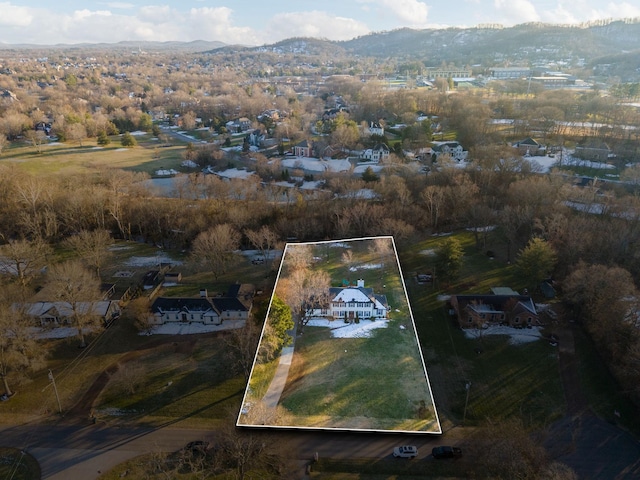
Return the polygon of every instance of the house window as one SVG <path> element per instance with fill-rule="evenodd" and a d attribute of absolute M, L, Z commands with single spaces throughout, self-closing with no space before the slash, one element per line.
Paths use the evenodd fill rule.
<path fill-rule="evenodd" d="M 473 318 L 474 317 L 470 316 L 468 318 L 468 323 L 472 323 L 473 322 Z"/>
<path fill-rule="evenodd" d="M 527 321 L 530 325 L 532 322 L 532 317 L 528 317 Z"/>
<path fill-rule="evenodd" d="M 479 316 L 483 319 L 485 319 L 485 314 L 483 313 Z"/>
<path fill-rule="evenodd" d="M 516 317 L 514 321 L 516 323 L 520 323 L 520 318 L 518 317 Z"/>

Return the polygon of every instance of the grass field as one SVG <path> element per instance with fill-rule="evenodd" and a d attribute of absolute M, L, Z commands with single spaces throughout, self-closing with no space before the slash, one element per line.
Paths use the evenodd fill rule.
<path fill-rule="evenodd" d="M 88 139 L 81 145 L 69 142 L 63 143 L 53 142 L 40 146 L 40 154 L 37 148 L 26 143 L 22 144 L 12 144 L 10 148 L 4 149 L 0 158 L 0 164 L 13 164 L 27 172 L 35 174 L 80 173 L 90 173 L 103 168 L 117 168 L 140 172 L 145 172 L 152 176 L 156 170 L 172 168 L 179 171 L 187 171 L 180 165 L 183 160 L 181 155 L 185 148 L 185 143 L 174 139 L 172 146 L 160 146 L 158 141 L 152 139 L 150 135 L 135 137 L 138 145 L 131 148 L 123 148 L 120 144 L 119 137 L 115 136 L 109 145 L 101 147 L 96 144 L 95 139 Z"/>

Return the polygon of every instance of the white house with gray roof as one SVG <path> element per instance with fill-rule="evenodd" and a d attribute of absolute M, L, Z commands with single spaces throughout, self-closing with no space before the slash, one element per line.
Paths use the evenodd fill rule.
<path fill-rule="evenodd" d="M 359 279 L 356 286 L 338 287 L 333 287 L 329 288 L 329 300 L 328 305 L 324 308 L 314 308 L 307 311 L 307 316 L 312 317 L 332 317 L 340 320 L 340 318 L 349 320 L 360 319 L 387 319 L 389 306 L 385 295 L 375 294 L 371 288 L 364 288 L 364 280 Z"/>

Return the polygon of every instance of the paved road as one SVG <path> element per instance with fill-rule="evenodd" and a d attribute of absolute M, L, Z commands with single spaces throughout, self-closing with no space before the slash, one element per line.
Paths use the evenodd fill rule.
<path fill-rule="evenodd" d="M 43 480 L 66 480 L 70 478 L 86 480 L 91 480 L 123 461 L 145 453 L 176 451 L 194 438 L 215 441 L 215 432 L 193 429 L 167 428 L 120 427 L 100 425 L 70 425 L 61 423 L 57 425 L 25 425 L 0 428 L 0 444 L 24 449 L 38 460 L 42 468 Z M 310 460 L 316 452 L 321 456 L 336 458 L 378 458 L 389 456 L 394 446 L 410 443 L 421 447 L 419 458 L 428 456 L 432 446 L 445 441 L 456 444 L 465 434 L 464 429 L 454 429 L 445 435 L 446 441 L 438 436 L 397 434 L 382 435 L 359 433 L 253 430 L 256 435 L 269 436 L 271 441 L 290 442 L 296 446 L 291 450 L 299 460 Z"/>

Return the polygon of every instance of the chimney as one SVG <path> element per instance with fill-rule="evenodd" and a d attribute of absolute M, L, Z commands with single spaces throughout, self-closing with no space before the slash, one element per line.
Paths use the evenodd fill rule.
<path fill-rule="evenodd" d="M 205 288 L 201 288 L 200 291 L 200 297 L 203 298 L 207 298 L 207 289 Z"/>
<path fill-rule="evenodd" d="M 364 280 L 362 279 L 358 279 L 357 282 L 357 287 L 360 288 L 364 288 Z"/>

